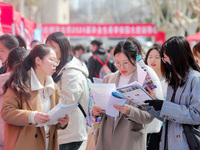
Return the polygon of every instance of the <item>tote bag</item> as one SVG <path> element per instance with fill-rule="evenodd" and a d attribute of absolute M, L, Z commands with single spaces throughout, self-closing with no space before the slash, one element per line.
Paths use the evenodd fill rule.
<path fill-rule="evenodd" d="M 99 133 L 100 126 L 100 122 L 95 122 L 91 127 L 91 128 L 88 135 L 87 143 L 86 150 L 95 150 L 96 148 L 97 141 Z"/>

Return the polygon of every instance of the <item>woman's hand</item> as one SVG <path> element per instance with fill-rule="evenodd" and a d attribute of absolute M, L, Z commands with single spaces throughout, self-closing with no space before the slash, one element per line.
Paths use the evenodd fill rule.
<path fill-rule="evenodd" d="M 156 99 L 156 94 L 154 88 L 153 90 L 151 89 L 147 86 L 148 93 L 155 99 Z"/>
<path fill-rule="evenodd" d="M 123 114 L 128 115 L 130 114 L 130 106 L 126 104 L 124 106 L 118 105 L 114 105 L 112 106 Z"/>
<path fill-rule="evenodd" d="M 49 121 L 50 121 L 49 117 L 50 116 L 41 112 L 37 112 L 34 117 L 34 120 L 36 124 L 40 124 L 45 123 Z"/>
<path fill-rule="evenodd" d="M 69 121 L 69 116 L 66 114 L 65 118 L 60 118 L 56 121 L 58 121 L 59 124 L 60 122 L 61 127 L 63 127 L 67 125 Z"/>
<path fill-rule="evenodd" d="M 101 113 L 105 113 L 101 108 L 96 105 L 94 105 L 92 109 L 92 114 L 95 116 L 100 116 Z"/>

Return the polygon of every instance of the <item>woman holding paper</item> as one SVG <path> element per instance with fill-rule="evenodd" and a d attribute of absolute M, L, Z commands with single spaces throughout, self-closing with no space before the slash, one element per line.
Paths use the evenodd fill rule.
<path fill-rule="evenodd" d="M 98 116 L 102 113 L 102 117 L 99 134 L 96 147 L 96 150 L 114 150 L 118 149 L 131 150 L 146 150 L 146 124 L 150 123 L 154 117 L 147 112 L 138 108 L 132 101 L 127 100 L 125 106 L 115 105 L 113 106 L 120 112 L 118 117 L 116 118 L 111 117 L 105 114 L 103 110 L 102 110 L 97 106 L 93 106 L 93 115 Z M 114 52 L 115 64 L 118 69 L 117 73 L 113 73 L 110 75 L 106 76 L 103 80 L 104 83 L 115 83 L 118 88 L 135 81 L 139 81 L 140 76 L 138 73 L 142 70 L 140 69 L 136 62 L 136 58 L 138 54 L 138 47 L 129 40 L 125 40 L 118 43 L 116 47 Z M 152 93 L 154 92 L 149 89 Z"/>
<path fill-rule="evenodd" d="M 79 102 L 83 108 L 86 114 L 88 113 L 89 95 L 89 89 L 87 79 L 89 73 L 85 63 L 75 57 L 70 55 L 70 44 L 68 39 L 66 35 L 61 32 L 56 32 L 51 34 L 47 37 L 46 44 L 47 44 L 55 48 L 56 53 L 57 57 L 60 61 L 60 64 L 56 68 L 56 72 L 52 75 L 54 82 L 56 82 L 61 91 L 61 103 L 66 105 L 73 104 Z M 83 141 L 87 140 L 87 126 L 85 117 L 79 108 L 77 106 L 69 115 L 70 120 L 67 129 L 58 131 L 58 139 L 60 150 L 78 150 L 81 145 L 82 145 Z"/>
<path fill-rule="evenodd" d="M 4 148 L 7 150 L 28 150 L 26 149 L 34 150 L 38 149 L 45 150 L 58 150 L 57 131 L 55 131 L 59 128 L 65 128 L 69 120 L 68 115 L 65 116 L 65 118 L 58 118 L 58 125 L 53 125 L 41 127 L 36 127 L 36 124 L 40 124 L 45 123 L 49 121 L 49 117 L 46 113 L 57 104 L 59 103 L 60 97 L 60 92 L 56 84 L 52 80 L 51 76 L 55 71 L 56 67 L 59 63 L 59 62 L 54 51 L 49 45 L 42 44 L 35 47 L 25 59 L 24 61 L 17 65 L 11 76 L 8 80 L 5 85 L 5 95 L 3 101 L 3 105 L 1 110 L 1 114 L 2 118 L 5 122 L 4 133 Z"/>
<path fill-rule="evenodd" d="M 146 103 L 153 107 L 147 111 L 157 118 L 163 121 L 163 128 L 160 147 L 161 150 L 165 149 L 172 150 L 187 150 L 191 149 L 188 144 L 186 138 L 183 127 L 183 124 L 196 125 L 200 125 L 200 91 L 199 93 L 200 85 L 200 70 L 197 63 L 194 58 L 189 44 L 185 38 L 181 36 L 173 36 L 164 43 L 161 49 L 162 60 L 165 64 L 163 71 L 163 73 L 168 83 L 167 96 L 166 101 L 160 100 L 147 100 Z"/>

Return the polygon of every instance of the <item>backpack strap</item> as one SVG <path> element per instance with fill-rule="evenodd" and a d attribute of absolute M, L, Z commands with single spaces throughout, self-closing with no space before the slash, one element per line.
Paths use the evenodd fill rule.
<path fill-rule="evenodd" d="M 100 60 L 102 59 L 99 59 L 96 55 L 92 55 L 92 57 L 96 58 L 103 66 L 105 64 Z"/>
<path fill-rule="evenodd" d="M 107 65 L 108 62 L 110 57 L 110 53 L 109 52 L 106 60 L 106 61 L 104 65 Z"/>
<path fill-rule="evenodd" d="M 108 62 L 110 57 L 110 53 L 109 52 L 106 60 L 105 63 L 102 62 L 100 58 L 99 59 L 96 55 L 92 55 L 92 57 L 96 58 L 98 62 L 99 62 L 103 65 L 101 66 L 107 65 Z M 94 73 L 97 78 L 99 78 L 99 76 L 96 71 Z"/>
<path fill-rule="evenodd" d="M 109 60 L 110 55 L 109 52 L 106 60 L 104 64 L 101 59 L 99 59 L 96 55 L 92 55 L 92 57 L 96 58 L 102 65 L 107 65 L 107 64 Z"/>

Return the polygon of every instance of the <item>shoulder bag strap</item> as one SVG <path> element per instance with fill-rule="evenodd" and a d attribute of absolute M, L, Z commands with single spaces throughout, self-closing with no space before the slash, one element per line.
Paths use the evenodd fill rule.
<path fill-rule="evenodd" d="M 86 119 L 87 116 L 81 104 L 78 102 L 78 106 L 81 111 Z"/>

